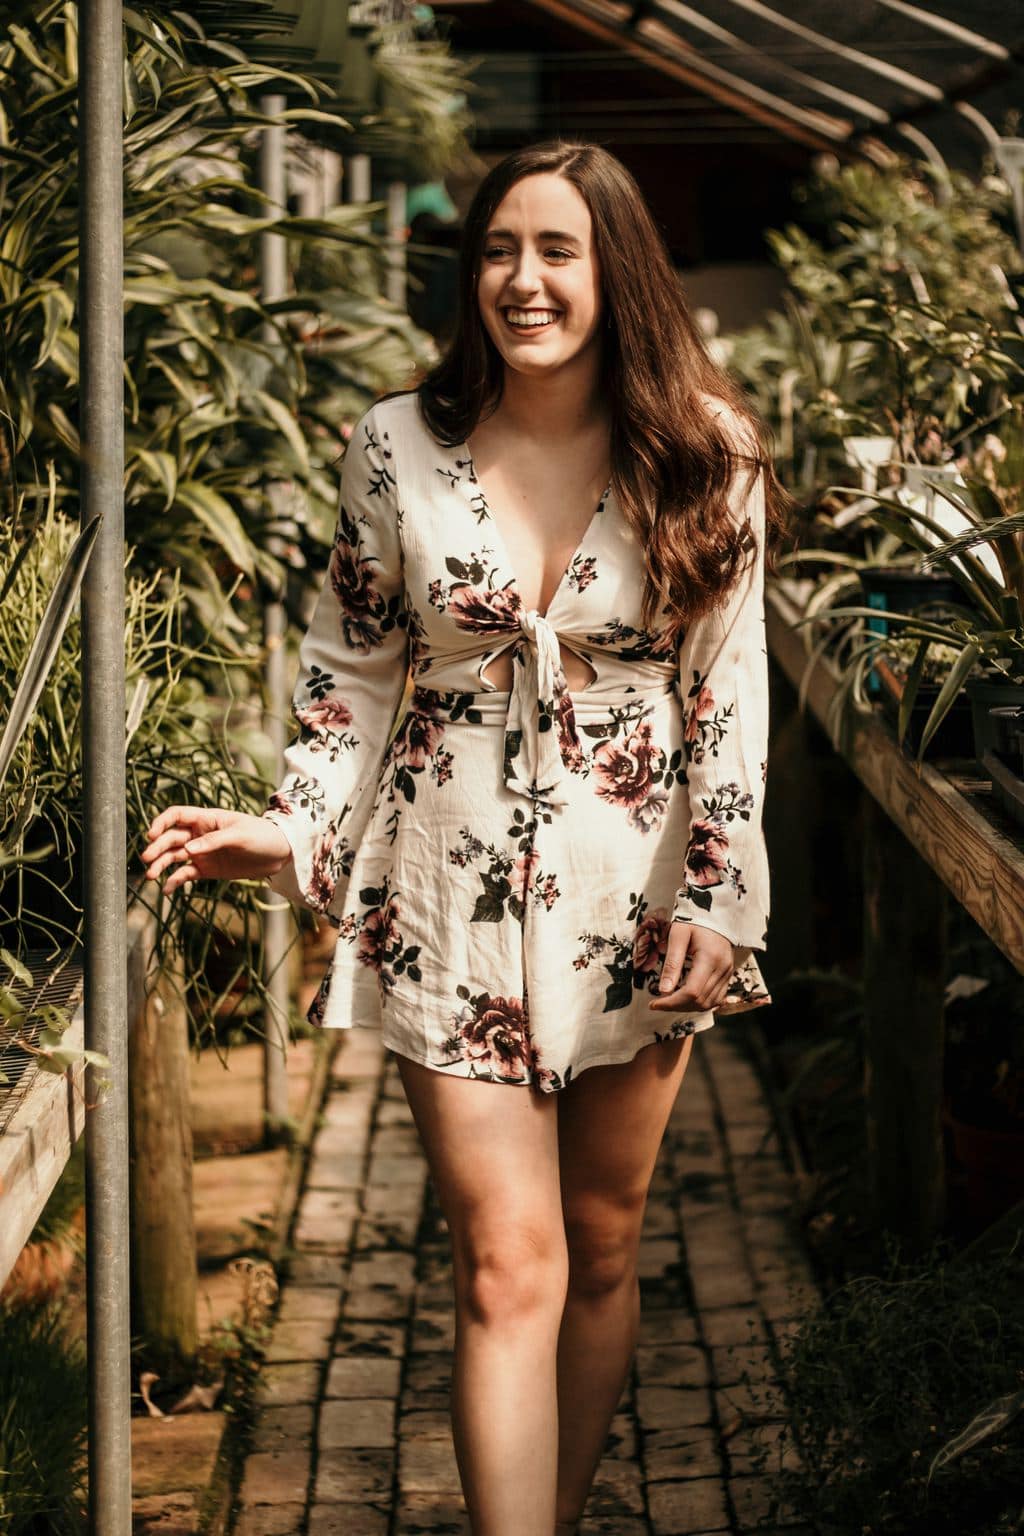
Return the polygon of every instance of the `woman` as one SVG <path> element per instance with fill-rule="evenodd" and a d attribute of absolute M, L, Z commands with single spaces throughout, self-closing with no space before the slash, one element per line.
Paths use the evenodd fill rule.
<path fill-rule="evenodd" d="M 295 708 L 302 732 L 287 754 L 288 775 L 261 818 L 176 805 L 153 821 L 146 861 L 169 890 L 191 879 L 260 876 L 337 924 L 336 958 L 309 1015 L 326 1028 L 378 1021 L 401 1074 L 452 1238 L 457 1322 L 451 1420 L 466 1502 L 475 1536 L 546 1536 L 576 1529 L 632 1359 L 639 1323 L 637 1247 L 655 1157 L 697 1032 L 726 1012 L 770 1002 L 752 952 L 764 948 L 769 886 L 761 824 L 769 723 L 762 591 L 766 540 L 783 526 L 783 497 L 744 397 L 707 357 L 641 193 L 624 167 L 602 148 L 569 142 L 512 154 L 484 178 L 467 217 L 455 338 L 417 390 L 383 398 L 356 424 L 343 464 L 338 537 L 302 654 Z M 396 733 L 390 734 L 411 661 L 414 692 Z"/>

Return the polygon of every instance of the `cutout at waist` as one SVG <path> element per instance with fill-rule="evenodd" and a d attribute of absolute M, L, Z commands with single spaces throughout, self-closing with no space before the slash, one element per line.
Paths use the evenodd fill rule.
<path fill-rule="evenodd" d="M 567 688 L 570 693 L 583 692 L 598 679 L 596 669 L 583 657 L 563 641 L 560 647 L 562 666 L 566 679 Z M 498 691 L 508 691 L 513 687 L 514 665 L 511 646 L 504 648 L 478 672 L 481 681 L 489 683 Z"/>

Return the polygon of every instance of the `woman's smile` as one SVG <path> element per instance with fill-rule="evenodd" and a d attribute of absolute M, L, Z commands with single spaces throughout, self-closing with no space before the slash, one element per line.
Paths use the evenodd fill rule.
<path fill-rule="evenodd" d="M 555 325 L 562 311 L 548 308 L 521 308 L 510 305 L 501 311 L 508 328 L 520 335 L 532 332 L 545 332 Z"/>

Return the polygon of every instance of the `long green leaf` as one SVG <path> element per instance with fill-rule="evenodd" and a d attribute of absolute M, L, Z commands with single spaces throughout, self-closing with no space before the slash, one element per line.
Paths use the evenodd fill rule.
<path fill-rule="evenodd" d="M 251 577 L 254 573 L 254 548 L 234 510 L 226 500 L 207 485 L 197 481 L 179 481 L 175 494 L 175 504 L 184 507 L 198 519 L 236 567 Z"/>
<path fill-rule="evenodd" d="M 933 640 L 926 636 L 919 641 L 918 648 L 906 678 L 900 699 L 897 724 L 897 742 L 902 744 L 904 740 L 919 689 L 928 652 Z"/>
<path fill-rule="evenodd" d="M 102 520 L 98 514 L 80 533 L 70 551 L 46 606 L 39 629 L 26 660 L 24 672 L 15 693 L 0 741 L 0 788 L 4 783 L 15 750 L 30 721 L 55 659 L 83 579 Z"/>
<path fill-rule="evenodd" d="M 981 654 L 981 648 L 972 643 L 966 646 L 952 666 L 936 699 L 923 730 L 916 760 L 920 762 L 933 735 L 952 706 L 968 675 Z"/>
<path fill-rule="evenodd" d="M 1008 1425 L 1024 1408 L 1024 1389 L 997 1398 L 973 1418 L 961 1432 L 941 1448 L 930 1464 L 927 1480 L 929 1484 L 935 1473 Z"/>

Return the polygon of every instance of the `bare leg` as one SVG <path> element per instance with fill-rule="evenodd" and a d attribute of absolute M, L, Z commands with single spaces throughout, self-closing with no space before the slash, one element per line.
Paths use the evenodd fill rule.
<path fill-rule="evenodd" d="M 456 1327 L 452 1401 L 453 1438 L 473 1536 L 552 1536 L 555 1519 L 558 1431 L 555 1351 L 566 1292 L 568 1263 L 559 1188 L 557 1110 L 553 1101 L 526 1087 L 452 1077 L 397 1056 L 398 1067 L 451 1235 L 455 1286 Z"/>
<path fill-rule="evenodd" d="M 640 1314 L 637 1254 L 648 1190 L 667 1121 L 692 1051 L 692 1035 L 683 1041 L 648 1045 L 626 1064 L 590 1068 L 559 1095 L 559 1131 L 562 1198 L 569 1252 L 569 1285 L 558 1342 L 559 1462 L 556 1512 L 560 1531 L 571 1532 L 580 1519 L 635 1352 Z"/>

